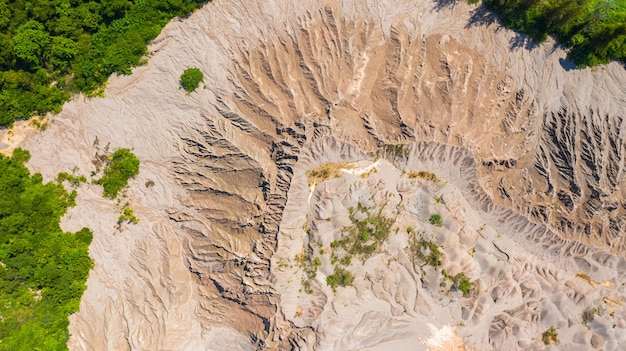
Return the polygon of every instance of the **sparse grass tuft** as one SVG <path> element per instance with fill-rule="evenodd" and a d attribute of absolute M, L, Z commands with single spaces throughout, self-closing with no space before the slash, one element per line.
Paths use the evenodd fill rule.
<path fill-rule="evenodd" d="M 419 235 L 414 235 L 411 237 L 408 249 L 413 260 L 414 266 L 420 266 L 428 265 L 436 268 L 442 265 L 443 252 L 440 250 L 440 246 L 434 241 L 428 241 L 423 238 L 423 232 L 420 232 Z"/>
<path fill-rule="evenodd" d="M 542 340 L 545 345 L 554 344 L 559 344 L 558 335 L 553 325 L 549 329 L 542 334 Z"/>
<path fill-rule="evenodd" d="M 354 280 L 352 273 L 340 266 L 335 266 L 334 273 L 331 275 L 327 276 L 327 283 L 332 289 L 335 293 L 338 286 L 344 287 L 351 286 Z"/>
<path fill-rule="evenodd" d="M 594 308 L 586 309 L 582 314 L 582 318 L 583 324 L 588 325 L 586 324 L 593 321 L 595 316 L 601 316 L 601 312 L 599 308 L 595 307 Z"/>
<path fill-rule="evenodd" d="M 440 214 L 434 214 L 430 216 L 429 220 L 430 224 L 434 225 L 437 227 L 442 227 L 443 223 L 443 220 Z"/>
<path fill-rule="evenodd" d="M 334 248 L 342 248 L 345 256 L 358 256 L 364 261 L 372 255 L 388 237 L 392 227 L 396 219 L 385 217 L 382 213 L 384 207 L 382 207 L 375 212 L 359 203 L 356 210 L 350 209 L 350 218 L 352 222 L 351 226 L 345 227 L 341 232 L 345 234 L 342 239 L 335 241 L 330 245 Z M 359 212 L 366 214 L 366 218 L 362 220 L 356 218 Z"/>
<path fill-rule="evenodd" d="M 433 173 L 426 171 L 419 171 L 417 172 L 413 172 L 405 173 L 405 176 L 410 179 L 414 179 L 419 178 L 434 182 L 435 183 L 439 183 L 442 181 L 441 180 L 438 176 Z"/>
<path fill-rule="evenodd" d="M 471 282 L 469 278 L 465 275 L 464 271 L 453 276 L 449 275 L 444 269 L 441 274 L 452 283 L 451 290 L 460 290 L 463 294 L 464 298 L 465 297 L 469 296 L 470 291 L 474 288 L 475 284 Z"/>
<path fill-rule="evenodd" d="M 407 145 L 405 144 L 386 144 L 382 147 L 384 147 L 385 154 L 394 159 L 405 159 L 408 157 L 409 153 L 409 149 Z"/>
<path fill-rule="evenodd" d="M 338 178 L 342 176 L 343 172 L 342 169 L 348 169 L 353 167 L 352 163 L 343 162 L 345 163 L 327 163 L 319 166 L 306 172 L 307 177 L 309 186 L 316 185 L 328 179 Z"/>
<path fill-rule="evenodd" d="M 313 252 L 309 247 L 308 251 L 304 246 L 300 254 L 296 255 L 295 259 L 296 263 L 299 268 L 303 269 L 305 276 L 301 280 L 301 282 L 305 292 L 308 294 L 312 294 L 311 282 L 316 278 L 318 269 L 321 264 L 321 259 L 318 257 L 312 258 Z"/>

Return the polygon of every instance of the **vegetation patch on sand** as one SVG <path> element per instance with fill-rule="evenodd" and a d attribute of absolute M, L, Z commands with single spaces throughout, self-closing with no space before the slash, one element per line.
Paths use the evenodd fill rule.
<path fill-rule="evenodd" d="M 331 179 L 338 178 L 343 175 L 343 169 L 350 169 L 354 167 L 353 163 L 345 162 L 340 163 L 329 163 L 323 164 L 315 168 L 311 169 L 306 172 L 307 179 L 310 186 L 316 185 L 326 180 Z"/>
<path fill-rule="evenodd" d="M 442 265 L 443 261 L 443 252 L 438 244 L 434 241 L 428 241 L 423 237 L 424 233 L 423 232 L 413 234 L 410 238 L 408 249 L 414 265 L 414 267 L 427 265 L 436 268 Z"/>
<path fill-rule="evenodd" d="M 127 222 L 131 224 L 137 224 L 140 220 L 135 216 L 134 211 L 130 206 L 130 202 L 126 202 L 119 217 L 118 218 L 118 225 L 119 225 L 124 222 Z"/>
<path fill-rule="evenodd" d="M 333 292 L 336 292 L 336 288 L 339 286 L 344 287 L 351 286 L 354 280 L 354 277 L 351 272 L 340 266 L 334 266 L 334 274 L 328 275 L 326 280 L 328 285 L 332 288 Z"/>
<path fill-rule="evenodd" d="M 304 290 L 307 294 L 312 294 L 313 292 L 311 284 L 317 275 L 318 268 L 321 264 L 321 261 L 319 257 L 313 258 L 313 250 L 309 247 L 310 248 L 303 247 L 300 254 L 296 255 L 295 260 L 298 267 L 303 270 L 304 276 L 301 280 L 302 286 Z"/>
<path fill-rule="evenodd" d="M 554 344 L 558 344 L 559 342 L 558 335 L 554 327 L 555 326 L 552 326 L 542 334 L 542 340 L 545 345 Z"/>
<path fill-rule="evenodd" d="M 77 311 L 89 272 L 93 264 L 87 250 L 92 239 L 91 230 L 84 228 L 76 233 L 63 232 L 58 224 L 68 207 L 73 205 L 76 192 L 68 193 L 60 182 L 43 183 L 41 174 L 31 174 L 24 164 L 30 157 L 28 151 L 17 148 L 11 158 L 0 156 L 0 343 L 0 350 L 65 350 L 68 337 L 68 315 Z M 61 174 L 58 179 L 67 179 L 66 175 Z"/>
<path fill-rule="evenodd" d="M 388 217 L 383 214 L 384 206 L 380 208 L 368 208 L 359 203 L 356 208 L 349 208 L 349 217 L 352 224 L 341 229 L 342 238 L 331 243 L 330 261 L 334 272 L 326 277 L 326 283 L 335 292 L 338 287 L 344 287 L 352 285 L 355 278 L 348 268 L 352 263 L 353 258 L 357 257 L 363 262 L 374 254 L 388 238 L 396 219 Z M 302 252 L 294 257 L 298 267 L 302 269 L 304 274 L 301 280 L 304 291 L 312 294 L 311 282 L 316 278 L 318 269 L 322 263 L 320 256 L 327 254 L 321 244 L 302 248 Z M 310 235 L 310 231 L 305 227 L 305 232 Z"/>
<path fill-rule="evenodd" d="M 388 238 L 395 223 L 395 218 L 386 217 L 383 213 L 385 207 L 375 208 L 368 208 L 359 203 L 356 208 L 349 208 L 349 215 L 352 225 L 342 228 L 342 238 L 331 243 L 332 252 L 331 257 L 331 263 L 334 267 L 334 274 L 327 276 L 327 284 L 335 291 L 338 286 L 346 286 L 351 285 L 354 279 L 351 272 L 346 268 L 352 264 L 352 258 L 357 257 L 364 262 L 376 252 Z"/>
<path fill-rule="evenodd" d="M 429 223 L 437 227 L 442 227 L 443 225 L 443 219 L 440 214 L 432 214 L 429 219 Z"/>
<path fill-rule="evenodd" d="M 451 283 L 450 290 L 452 291 L 456 290 L 460 290 L 465 298 L 469 295 L 472 289 L 474 289 L 475 285 L 465 274 L 463 271 L 453 276 L 448 274 L 446 270 L 442 270 L 442 276 Z"/>
<path fill-rule="evenodd" d="M 104 175 L 94 183 L 104 186 L 104 196 L 108 198 L 114 199 L 122 189 L 126 188 L 129 180 L 137 175 L 139 171 L 139 165 L 140 163 L 136 156 L 128 149 L 124 148 L 115 151 L 109 159 L 109 163 L 104 170 Z"/>
<path fill-rule="evenodd" d="M 181 74 L 180 79 L 180 83 L 183 89 L 184 89 L 189 93 L 193 92 L 197 89 L 199 85 L 203 80 L 204 76 L 201 70 L 197 68 L 188 68 Z"/>
<path fill-rule="evenodd" d="M 353 224 L 342 229 L 343 237 L 331 243 L 331 247 L 337 252 L 340 252 L 341 258 L 348 261 L 349 262 L 353 256 L 357 256 L 363 261 L 370 257 L 382 244 L 388 237 L 395 222 L 395 218 L 390 218 L 383 215 L 384 206 L 378 209 L 367 208 L 359 203 L 356 209 L 349 207 L 349 217 Z M 364 219 L 357 219 L 362 216 Z M 334 254 L 337 258 L 339 255 Z"/>

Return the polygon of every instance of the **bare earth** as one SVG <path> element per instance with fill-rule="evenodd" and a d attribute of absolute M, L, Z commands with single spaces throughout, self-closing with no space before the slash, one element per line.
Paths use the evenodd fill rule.
<path fill-rule="evenodd" d="M 130 146 L 141 161 L 141 171 L 120 203 L 102 198 L 99 185 L 79 186 L 77 204 L 62 221 L 65 229 L 93 228 L 94 240 L 89 251 L 95 262 L 79 312 L 70 317 L 70 350 L 622 350 L 626 348 L 626 232 L 626 71 L 617 63 L 591 69 L 569 70 L 564 51 L 551 41 L 534 47 L 469 4 L 449 6 L 424 0 L 257 1 L 215 0 L 186 19 L 172 21 L 150 47 L 149 62 L 126 77 L 112 77 L 103 98 L 76 98 L 50 119 L 48 129 L 25 139 L 23 146 L 32 152 L 29 167 L 51 180 L 58 172 L 74 170 L 87 176 L 100 170 L 99 158 L 117 148 Z M 365 261 L 354 259 L 348 269 L 355 275 L 353 286 L 338 288 L 335 294 L 325 281 L 333 271 L 331 242 L 342 238 L 342 229 L 350 224 L 349 209 L 359 205 L 382 209 L 396 220 L 388 239 Z M 420 233 L 442 246 L 443 260 L 440 269 L 416 265 L 409 250 L 412 233 Z M 206 86 L 187 96 L 178 86 L 179 75 L 188 67 L 202 68 Z M 303 287 L 304 270 L 295 259 L 303 250 L 321 261 L 308 293 Z M 441 269 L 452 275 L 463 272 L 475 285 L 467 296 L 445 284 Z M 334 177 L 309 184 L 306 172 L 329 163 L 347 165 Z M 135 211 L 140 223 L 115 225 L 126 200 Z M 541 334 L 554 326 L 560 343 L 544 344 Z M 435 174 L 437 181 L 406 175 L 422 171 Z M 443 216 L 441 228 L 428 223 L 432 213 Z"/>

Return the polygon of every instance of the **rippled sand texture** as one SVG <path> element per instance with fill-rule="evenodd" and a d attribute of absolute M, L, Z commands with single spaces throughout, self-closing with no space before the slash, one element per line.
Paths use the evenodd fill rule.
<path fill-rule="evenodd" d="M 86 185 L 79 189 L 78 206 L 70 211 L 63 224 L 69 231 L 88 225 L 95 233 L 90 253 L 96 262 L 78 313 L 71 317 L 69 346 L 74 350 L 369 349 L 436 348 L 441 335 L 457 334 L 471 347 L 480 350 L 525 349 L 618 350 L 624 347 L 624 262 L 626 203 L 626 73 L 619 64 L 568 72 L 564 52 L 550 42 L 528 49 L 523 38 L 499 27 L 470 5 L 443 6 L 427 1 L 248 1 L 214 1 L 186 19 L 171 22 L 150 48 L 149 62 L 129 76 L 112 78 L 104 99 L 76 99 L 51 121 L 48 129 L 25 143 L 34 156 L 28 165 L 48 178 L 77 166 L 86 176 L 97 169 L 98 157 L 117 147 L 132 147 L 142 162 L 141 175 L 131 183 L 127 198 L 140 220 L 139 225 L 115 225 L 121 206 L 101 198 L 98 186 Z M 311 238 L 328 243 L 358 195 L 387 193 L 404 206 L 397 235 L 370 260 L 356 266 L 355 288 L 340 289 L 335 296 L 323 283 L 329 265 L 321 267 L 314 295 L 299 294 L 299 272 L 284 267 Z M 436 209 L 445 212 L 445 225 L 433 232 L 445 245 L 445 267 L 452 272 L 465 271 L 480 287 L 470 298 L 438 292 L 436 274 L 429 278 L 411 266 L 404 255 L 407 239 L 403 225 L 427 226 L 424 215 Z M 304 174 L 308 168 L 329 162 L 374 162 L 378 150 L 380 171 L 367 178 L 348 175 L 318 184 L 311 195 Z M 206 87 L 186 96 L 177 82 L 183 69 L 194 66 L 204 70 Z M 426 169 L 449 182 L 444 188 L 402 178 L 402 171 Z M 322 212 L 338 218 L 337 226 L 309 236 L 301 228 L 308 221 L 315 226 Z M 540 334 L 552 325 L 558 329 L 560 346 L 544 346 Z M 386 144 L 406 144 L 410 153 L 400 158 L 383 153 Z M 440 191 L 447 203 L 436 208 L 426 195 Z M 582 312 L 595 308 L 602 312 L 583 326 Z M 588 274 L 589 282 L 575 275 Z"/>
<path fill-rule="evenodd" d="M 473 155 L 467 149 L 438 143 L 409 143 L 404 157 L 386 153 L 381 160 L 359 152 L 353 146 L 322 138 L 306 147 L 295 170 L 289 197 L 281 226 L 278 249 L 272 260 L 284 315 L 299 328 L 312 328 L 319 332 L 318 350 L 415 349 L 416 345 L 428 345 L 430 350 L 450 350 L 451 346 L 437 348 L 436 331 L 451 327 L 465 340 L 460 344 L 468 350 L 542 350 L 545 346 L 540 336 L 552 326 L 557 327 L 560 350 L 620 349 L 624 342 L 624 288 L 626 260 L 602 249 L 564 240 L 556 240 L 557 235 L 543 225 L 530 222 L 527 218 L 494 204 L 478 182 Z M 389 240 L 365 262 L 354 259 L 350 269 L 355 275 L 354 288 L 339 288 L 336 294 L 325 284 L 325 277 L 333 273 L 331 242 L 343 237 L 342 229 L 351 224 L 347 214 L 359 204 L 372 208 L 384 206 L 385 212 L 397 220 Z M 445 254 L 442 267 L 437 272 L 430 267 L 416 266 L 409 248 L 411 236 L 416 233 L 441 245 Z M 343 176 L 308 187 L 306 171 L 328 163 L 345 165 Z M 303 250 L 322 261 L 308 294 L 300 281 L 307 276 L 296 258 Z M 476 284 L 468 296 L 449 288 L 440 273 L 443 268 L 452 276 L 462 272 Z M 436 174 L 440 180 L 410 179 L 406 175 L 425 170 Z M 428 223 L 431 214 L 440 214 L 444 220 L 441 228 Z M 414 233 L 406 233 L 410 226 Z"/>

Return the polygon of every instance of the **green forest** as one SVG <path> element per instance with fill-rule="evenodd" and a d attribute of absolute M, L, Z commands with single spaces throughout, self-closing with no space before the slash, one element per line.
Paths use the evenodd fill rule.
<path fill-rule="evenodd" d="M 187 15 L 206 1 L 202 0 L 110 0 L 95 1 L 85 0 L 0 0 L 0 125 L 7 125 L 18 119 L 27 119 L 34 115 L 60 111 L 62 104 L 70 98 L 73 93 L 81 92 L 91 95 L 98 92 L 111 73 L 129 74 L 132 67 L 139 65 L 146 51 L 147 43 L 158 35 L 165 24 L 173 17 Z"/>
<path fill-rule="evenodd" d="M 626 61 L 626 0 L 558 0 L 552 1 L 530 0 L 483 0 L 486 7 L 500 16 L 504 24 L 508 27 L 529 34 L 534 41 L 540 42 L 546 39 L 548 35 L 555 35 L 558 41 L 569 49 L 569 57 L 575 62 L 578 67 L 593 66 L 606 63 L 612 60 Z"/>
<path fill-rule="evenodd" d="M 88 254 L 88 248 L 92 238 L 92 232 L 85 228 L 76 233 L 63 232 L 59 225 L 60 219 L 69 207 L 74 205 L 75 192 L 68 193 L 61 183 L 55 182 L 43 183 L 41 174 L 31 174 L 24 164 L 30 157 L 28 151 L 16 149 L 11 157 L 0 156 L 0 350 L 65 350 L 68 337 L 68 315 L 77 311 L 89 272 L 93 264 Z"/>

